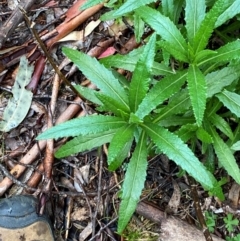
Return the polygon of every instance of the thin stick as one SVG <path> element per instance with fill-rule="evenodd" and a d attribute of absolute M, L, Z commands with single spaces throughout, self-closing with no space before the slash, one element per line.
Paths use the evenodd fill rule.
<path fill-rule="evenodd" d="M 22 13 L 29 28 L 39 45 L 42 50 L 53 68 L 59 76 L 64 82 L 67 86 L 69 86 L 72 91 L 78 96 L 81 98 L 83 98 L 76 89 L 67 79 L 62 73 L 57 66 L 53 60 L 48 52 L 47 48 L 46 47 L 40 38 L 37 32 L 34 28 L 35 23 L 33 21 L 31 25 L 31 23 L 27 16 L 25 11 L 23 8 L 19 7 L 19 8 Z"/>

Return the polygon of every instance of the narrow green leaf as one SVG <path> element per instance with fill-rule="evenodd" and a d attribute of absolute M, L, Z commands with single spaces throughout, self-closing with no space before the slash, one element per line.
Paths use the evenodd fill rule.
<path fill-rule="evenodd" d="M 224 0 L 217 0 L 211 9 L 206 15 L 199 28 L 196 34 L 195 35 L 193 42 L 193 47 L 194 53 L 197 53 L 204 49 L 208 43 L 208 41 L 214 29 L 216 20 L 219 16 L 229 5 L 228 1 Z M 198 2 L 202 2 L 204 1 L 200 1 Z"/>
<path fill-rule="evenodd" d="M 178 136 L 159 126 L 155 124 L 150 123 L 146 123 L 141 125 L 146 132 L 161 151 L 165 154 L 184 170 L 186 171 L 206 188 L 208 189 L 212 189 L 216 181 L 212 174 L 208 172 L 202 163 L 196 158 L 191 150 L 183 142 Z"/>
<path fill-rule="evenodd" d="M 139 1 L 131 0 L 127 0 L 122 6 L 113 13 L 113 18 L 117 18 L 124 15 L 125 14 L 130 12 L 142 6 L 144 6 L 148 4 L 157 1 L 155 0 L 143 0 Z"/>
<path fill-rule="evenodd" d="M 31 80 L 31 78 L 33 71 L 33 66 L 28 64 L 28 59 L 24 56 L 20 58 L 20 63 L 15 82 L 13 86 L 12 91 L 13 96 L 8 102 L 7 106 L 4 111 L 2 118 L 0 122 L 0 131 L 7 132 L 16 127 L 21 123 L 26 116 L 31 106 L 33 93 L 29 90 L 25 89 L 25 88 Z"/>
<path fill-rule="evenodd" d="M 108 112 L 112 112 L 113 113 L 117 116 L 121 117 L 122 116 L 122 112 L 128 113 L 130 111 L 124 107 L 126 106 L 123 106 L 113 98 L 110 97 L 106 95 L 101 93 L 102 92 L 97 92 L 99 93 L 96 93 L 97 98 L 104 104 L 105 108 Z"/>
<path fill-rule="evenodd" d="M 55 156 L 56 158 L 60 158 L 72 155 L 81 152 L 93 149 L 111 141 L 117 130 L 109 130 L 111 131 L 107 131 L 95 134 L 90 134 L 86 136 L 78 136 L 69 141 L 64 145 L 62 146 L 56 151 Z"/>
<path fill-rule="evenodd" d="M 159 34 L 163 39 L 164 40 L 172 46 L 172 48 L 176 49 L 185 57 L 184 59 L 186 63 L 188 59 L 187 55 L 188 57 L 187 48 L 188 50 L 187 44 L 184 38 L 181 33 L 174 24 L 168 17 L 166 17 L 157 11 L 149 7 L 143 6 L 145 7 L 141 7 L 136 10 L 136 13 L 141 16 L 141 18 L 155 30 L 157 34 Z"/>
<path fill-rule="evenodd" d="M 71 49 L 69 48 L 63 47 L 63 53 L 82 71 L 84 75 L 94 83 L 104 94 L 108 95 L 113 98 L 124 106 L 128 109 L 129 108 L 127 102 L 128 102 L 128 98 L 126 93 L 124 89 L 120 84 L 116 78 L 114 76 L 111 71 L 107 69 L 102 65 L 95 59 L 87 55 L 76 50 Z"/>
<path fill-rule="evenodd" d="M 187 60 L 186 57 L 185 53 L 184 53 L 180 51 L 179 50 L 178 46 L 173 46 L 173 44 L 162 40 L 160 41 L 158 41 L 158 46 L 174 57 L 176 59 L 180 61 L 187 62 L 188 62 L 188 58 Z"/>
<path fill-rule="evenodd" d="M 135 125 L 131 124 L 126 124 L 128 125 L 125 125 L 118 130 L 114 136 L 110 144 L 108 151 L 108 165 L 111 165 L 112 168 L 115 169 L 114 164 L 113 162 L 122 150 L 122 149 L 125 145 L 128 142 L 132 142 L 134 137 L 134 135 Z"/>
<path fill-rule="evenodd" d="M 118 233 L 122 233 L 130 219 L 135 210 L 141 194 L 145 181 L 146 177 L 147 161 L 147 155 L 146 138 L 143 133 L 140 138 L 134 151 L 129 164 L 127 170 L 122 188 L 122 199 L 119 210 Z"/>
<path fill-rule="evenodd" d="M 189 140 L 194 136 L 196 135 L 196 132 L 198 128 L 196 124 L 184 124 L 186 125 L 182 125 L 179 130 L 178 130 L 174 133 L 185 143 Z"/>
<path fill-rule="evenodd" d="M 191 104 L 188 92 L 185 88 L 184 90 L 177 92 L 169 101 L 167 106 L 160 109 L 162 110 L 155 116 L 154 115 L 153 123 L 156 123 L 165 118 L 175 114 L 184 113 L 191 107 Z"/>
<path fill-rule="evenodd" d="M 223 133 L 229 138 L 232 139 L 234 138 L 233 133 L 230 126 L 222 117 L 215 113 L 214 113 L 210 115 L 209 119 L 212 124 Z"/>
<path fill-rule="evenodd" d="M 127 123 L 126 122 L 122 120 L 122 118 L 111 116 L 93 115 L 89 115 L 91 116 L 87 116 L 74 119 L 58 125 L 51 128 L 41 134 L 37 137 L 37 140 L 49 139 L 65 137 L 71 136 L 86 135 L 97 133 L 101 133 L 101 132 L 119 128 L 125 125 Z"/>
<path fill-rule="evenodd" d="M 102 105 L 102 102 L 96 97 L 96 93 L 98 93 L 98 91 L 91 89 L 90 88 L 79 85 L 74 85 L 75 88 L 80 94 L 82 96 L 86 99 L 98 105 Z"/>
<path fill-rule="evenodd" d="M 198 139 L 204 143 L 208 143 L 207 144 L 213 143 L 213 141 L 211 135 L 209 135 L 209 133 L 201 127 L 200 126 L 197 130 L 196 135 Z"/>
<path fill-rule="evenodd" d="M 233 66 L 231 67 L 227 67 L 223 68 L 220 70 L 213 72 L 210 73 L 205 76 L 207 87 L 207 97 L 209 98 L 213 96 L 217 93 L 221 92 L 224 87 L 231 85 L 232 82 L 239 78 L 240 70 L 240 68 L 237 66 Z"/>
<path fill-rule="evenodd" d="M 144 35 L 144 30 L 145 26 L 144 22 L 138 15 L 134 14 L 134 30 L 135 36 L 137 43 L 140 43 L 143 33 Z"/>
<path fill-rule="evenodd" d="M 206 7 L 205 2 L 206 1 L 192 0 L 187 0 L 186 2 L 185 13 L 185 17 L 187 33 L 188 39 L 191 44 L 205 16 Z"/>
<path fill-rule="evenodd" d="M 132 51 L 128 54 L 124 55 L 120 54 L 117 54 L 113 56 L 105 57 L 107 58 L 102 58 L 100 61 L 104 66 L 108 68 L 112 67 L 126 69 L 124 70 L 132 71 L 135 69 L 137 62 L 140 56 L 143 51 L 143 47 L 141 47 Z M 162 75 L 173 74 L 173 72 L 169 67 L 164 64 L 156 62 L 154 62 L 153 65 L 152 70 L 152 74 L 155 75 Z"/>
<path fill-rule="evenodd" d="M 216 95 L 217 97 L 223 104 L 225 106 L 233 113 L 238 117 L 240 117 L 240 95 L 237 94 L 226 90 L 223 90 L 222 92 Z"/>
<path fill-rule="evenodd" d="M 138 111 L 137 109 L 136 115 L 141 119 L 142 119 L 160 104 L 165 100 L 167 99 L 177 92 L 178 92 L 181 87 L 184 83 L 186 79 L 187 75 L 186 71 L 181 71 L 174 75 L 168 76 L 162 79 L 152 88 L 139 106 Z"/>
<path fill-rule="evenodd" d="M 236 151 L 240 151 L 240 141 L 238 141 L 231 146 L 231 150 Z"/>
<path fill-rule="evenodd" d="M 151 70 L 153 63 L 155 54 L 155 50 L 156 34 L 153 34 L 149 40 L 149 41 L 145 47 L 143 52 L 139 60 L 133 73 L 133 76 L 130 84 L 129 93 L 129 105 L 132 112 L 136 112 L 137 109 L 139 105 L 142 101 L 146 94 L 149 88 Z"/>
<path fill-rule="evenodd" d="M 218 160 L 230 176 L 232 176 L 235 181 L 239 184 L 240 184 L 240 171 L 235 159 L 233 155 L 231 150 L 220 137 L 215 130 L 211 125 L 208 125 L 209 130 L 214 142 L 213 144 L 215 152 L 218 158 Z"/>
<path fill-rule="evenodd" d="M 173 22 L 173 23 L 177 24 L 179 19 L 180 13 L 181 13 L 184 1 L 185 0 L 163 0 L 161 1 L 162 5 L 162 10 L 164 15 L 170 18 Z"/>
<path fill-rule="evenodd" d="M 121 153 L 120 151 L 113 162 L 112 160 L 112 162 L 108 167 L 108 168 L 110 171 L 114 171 L 121 166 L 123 162 L 128 156 L 131 150 L 132 144 L 132 139 L 131 139 L 127 141 L 121 150 Z"/>
<path fill-rule="evenodd" d="M 194 62 L 195 63 L 197 64 L 202 62 L 216 55 L 217 53 L 217 51 L 209 50 L 210 49 L 206 49 L 204 50 L 203 50 L 199 52 L 195 55 Z"/>
<path fill-rule="evenodd" d="M 235 1 L 230 1 L 228 2 L 232 2 L 230 6 L 219 16 L 215 24 L 215 28 L 219 27 L 220 26 L 228 20 L 232 18 L 238 14 L 240 13 L 240 0 L 233 0 Z"/>
<path fill-rule="evenodd" d="M 214 50 L 218 53 L 214 55 L 213 56 L 198 63 L 198 66 L 200 66 L 204 64 L 208 64 L 208 65 L 212 64 L 216 66 L 220 65 L 223 63 L 228 62 L 234 59 L 238 59 L 240 54 L 240 40 L 236 40 L 223 46 L 216 50 Z"/>
<path fill-rule="evenodd" d="M 180 126 L 188 124 L 192 124 L 195 123 L 195 120 L 193 116 L 188 116 L 186 117 L 184 116 L 173 115 L 169 117 L 159 121 L 159 125 L 163 126 L 164 127 Z"/>
<path fill-rule="evenodd" d="M 89 0 L 87 1 L 82 5 L 81 10 L 84 10 L 96 5 L 104 2 L 104 0 Z"/>
<path fill-rule="evenodd" d="M 204 114 L 204 112 L 206 108 L 206 84 L 204 76 L 200 70 L 197 66 L 193 64 L 189 66 L 188 75 L 188 85 L 189 93 L 195 118 L 196 118 L 196 123 L 200 126 L 201 126 Z"/>

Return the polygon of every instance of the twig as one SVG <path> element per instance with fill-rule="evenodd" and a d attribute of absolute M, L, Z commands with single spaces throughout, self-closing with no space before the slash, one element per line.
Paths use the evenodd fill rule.
<path fill-rule="evenodd" d="M 25 10 L 20 7 L 19 8 L 22 12 L 26 22 L 33 35 L 47 58 L 49 62 L 55 71 L 64 82 L 67 86 L 69 86 L 72 91 L 78 96 L 81 98 L 83 98 L 76 89 L 67 79 L 62 73 L 57 66 L 53 60 L 48 52 L 47 48 L 46 47 L 40 38 L 37 32 L 34 28 L 34 23 L 31 24 L 30 21 L 27 16 Z"/>

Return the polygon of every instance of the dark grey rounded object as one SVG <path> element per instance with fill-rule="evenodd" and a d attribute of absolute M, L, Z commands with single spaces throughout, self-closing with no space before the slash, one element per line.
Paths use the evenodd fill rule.
<path fill-rule="evenodd" d="M 38 221 L 42 221 L 47 222 L 51 227 L 50 221 L 46 215 L 39 216 L 36 212 L 37 206 L 37 200 L 33 197 L 29 195 L 17 195 L 19 196 L 14 196 L 9 198 L 5 198 L 1 200 L 0 201 L 0 227 L 8 228 L 12 229 L 17 228 L 22 228 L 27 226 L 33 223 Z"/>

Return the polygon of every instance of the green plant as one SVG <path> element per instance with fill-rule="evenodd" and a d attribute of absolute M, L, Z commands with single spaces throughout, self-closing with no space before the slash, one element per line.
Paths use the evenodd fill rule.
<path fill-rule="evenodd" d="M 226 237 L 226 240 L 229 241 L 240 241 L 240 234 L 236 235 L 238 236 L 232 237 Z"/>
<path fill-rule="evenodd" d="M 228 216 L 224 218 L 224 222 L 226 226 L 226 228 L 228 231 L 229 232 L 233 232 L 234 228 L 234 226 L 237 226 L 239 222 L 239 220 L 232 217 L 234 216 L 230 213 L 226 215 Z"/>
<path fill-rule="evenodd" d="M 214 230 L 216 225 L 216 221 L 217 215 L 214 214 L 207 211 L 205 213 L 206 224 L 210 232 L 214 232 Z"/>
<path fill-rule="evenodd" d="M 215 29 L 237 14 L 240 8 L 235 5 L 238 1 L 217 0 L 207 13 L 205 1 L 194 0 L 185 2 L 179 0 L 180 5 L 169 4 L 163 0 L 160 8 L 156 10 L 146 6 L 135 8 L 135 14 L 150 26 L 156 33 L 152 35 L 146 45 L 124 56 L 117 55 L 103 59 L 101 64 L 96 60 L 75 50 L 64 48 L 63 53 L 75 63 L 85 76 L 91 80 L 98 87 L 99 91 L 90 90 L 80 86 L 75 86 L 82 96 L 100 106 L 98 110 L 101 114 L 78 118 L 52 128 L 40 135 L 38 139 L 60 138 L 70 136 L 75 137 L 58 150 L 55 155 L 59 158 L 96 147 L 109 142 L 108 164 L 110 170 L 116 170 L 122 163 L 133 146 L 135 147 L 128 165 L 122 188 L 119 215 L 118 232 L 122 232 L 135 209 L 145 182 L 148 152 L 154 150 L 161 151 L 198 181 L 207 190 L 213 195 L 217 195 L 220 199 L 224 198 L 221 187 L 224 181 L 217 182 L 213 174 L 215 169 L 213 158 L 216 152 L 219 163 L 236 182 L 240 184 L 240 171 L 230 147 L 239 140 L 240 95 L 237 94 L 240 88 L 239 84 L 240 68 L 240 41 L 235 39 L 218 48 L 213 49 L 207 48 L 211 35 Z M 209 170 L 200 162 L 193 152 L 196 143 L 200 143 L 207 160 L 206 166 L 212 166 Z M 110 67 L 122 68 L 133 72 L 133 76 L 130 82 L 115 72 Z M 184 7 L 185 25 L 178 25 L 180 13 Z M 173 69 L 171 64 L 173 60 L 178 67 Z M 185 143 L 192 143 L 190 149 Z M 227 31 L 224 36 L 228 36 Z"/>

